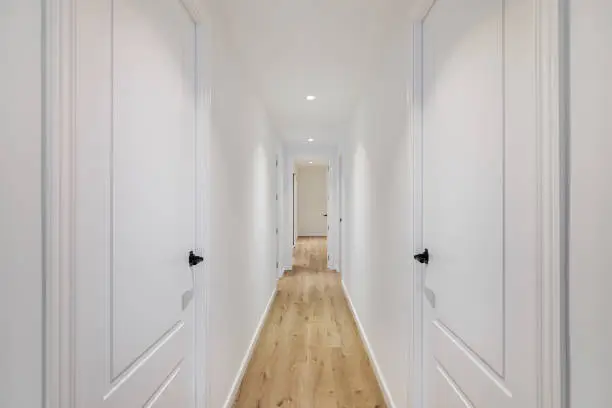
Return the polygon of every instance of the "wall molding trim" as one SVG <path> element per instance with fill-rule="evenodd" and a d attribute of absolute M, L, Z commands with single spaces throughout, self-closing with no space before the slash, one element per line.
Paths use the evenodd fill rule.
<path fill-rule="evenodd" d="M 45 342 L 44 353 L 44 408 L 72 408 L 76 407 L 75 370 L 75 302 L 74 282 L 75 264 L 74 256 L 75 218 L 75 158 L 76 114 L 75 96 L 76 88 L 76 35 L 76 0 L 43 0 L 43 7 L 43 88 L 44 100 L 43 159 L 44 201 L 43 205 L 44 235 L 45 320 L 44 329 Z"/>
<path fill-rule="evenodd" d="M 353 317 L 357 325 L 360 337 L 363 343 L 370 361 L 387 406 L 390 408 L 395 408 L 398 406 L 394 403 L 381 369 L 377 362 L 375 355 L 353 303 L 347 287 L 346 286 L 344 280 L 342 280 L 342 286 L 344 294 L 346 298 Z"/>
<path fill-rule="evenodd" d="M 269 315 L 273 304 L 278 292 L 277 288 L 275 287 L 257 326 L 254 334 L 240 366 L 231 388 L 228 396 L 223 406 L 225 408 L 231 408 L 233 405 L 236 399 L 245 374 L 254 352 L 257 346 L 259 338 Z"/>

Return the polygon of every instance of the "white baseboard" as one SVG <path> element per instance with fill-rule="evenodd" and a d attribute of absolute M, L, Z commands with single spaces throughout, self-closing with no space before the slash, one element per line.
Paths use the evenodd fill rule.
<path fill-rule="evenodd" d="M 265 324 L 266 320 L 277 294 L 277 287 L 275 287 L 271 296 L 261 317 L 253 337 L 242 362 L 227 399 L 223 407 L 226 408 L 231 408 L 235 401 L 245 374 L 256 346 L 262 330 Z"/>
<path fill-rule="evenodd" d="M 327 238 L 327 234 L 325 233 L 302 233 L 298 235 L 298 238 L 307 237 L 312 237 Z"/>
<path fill-rule="evenodd" d="M 392 408 L 397 408 L 392 398 L 381 370 L 377 362 L 375 355 L 366 335 L 364 328 L 358 316 L 345 283 L 342 281 L 343 290 L 353 316 L 358 327 L 358 330 L 362 341 L 365 347 L 376 377 L 383 394 L 387 407 Z"/>

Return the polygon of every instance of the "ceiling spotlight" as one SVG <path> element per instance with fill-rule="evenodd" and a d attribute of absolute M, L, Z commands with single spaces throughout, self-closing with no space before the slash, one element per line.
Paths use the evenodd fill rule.
<path fill-rule="evenodd" d="M 314 139 L 313 138 L 309 138 L 307 141 L 310 143 L 314 142 Z"/>
<path fill-rule="evenodd" d="M 313 164 L 313 161 L 309 161 L 309 164 Z"/>
<path fill-rule="evenodd" d="M 316 100 L 316 96 L 312 95 L 310 95 L 306 97 L 306 100 L 311 101 L 312 101 Z"/>

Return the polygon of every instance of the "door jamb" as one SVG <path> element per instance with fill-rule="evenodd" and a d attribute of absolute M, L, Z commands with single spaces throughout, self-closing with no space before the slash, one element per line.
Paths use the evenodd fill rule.
<path fill-rule="evenodd" d="M 536 26 L 536 83 L 538 155 L 539 163 L 539 213 L 540 275 L 539 279 L 540 301 L 539 319 L 540 329 L 539 382 L 540 408 L 567 408 L 569 404 L 569 362 L 568 345 L 569 341 L 568 274 L 569 240 L 569 105 L 569 8 L 566 0 L 535 0 Z"/>
<path fill-rule="evenodd" d="M 412 218 L 413 226 L 413 253 L 421 252 L 423 248 L 423 200 L 422 125 L 422 22 L 436 0 L 426 0 L 421 2 L 420 7 L 413 12 L 412 33 L 413 37 L 412 48 L 413 76 L 410 85 L 411 107 L 409 114 L 411 125 L 408 130 L 412 133 L 410 139 L 410 149 L 412 154 L 413 174 L 412 186 L 413 192 Z M 413 330 L 412 346 L 410 352 L 410 384 L 408 388 L 408 396 L 415 408 L 424 408 L 424 366 L 423 362 L 424 320 L 424 307 L 425 269 L 423 265 L 413 262 L 412 264 L 413 314 L 412 318 Z"/>
<path fill-rule="evenodd" d="M 43 215 L 44 339 L 43 365 L 44 369 L 44 394 L 43 407 L 48 408 L 74 408 L 76 403 L 75 388 L 75 342 L 74 241 L 75 213 L 74 202 L 75 180 L 76 107 L 75 102 L 76 80 L 75 36 L 76 22 L 76 0 L 43 0 L 43 70 Z"/>
<path fill-rule="evenodd" d="M 568 275 L 569 175 L 569 108 L 568 13 L 567 0 L 532 0 L 534 4 L 536 31 L 536 84 L 538 155 L 538 223 L 540 255 L 539 259 L 538 334 L 538 408 L 567 408 L 569 403 L 568 306 Z M 413 77 L 410 85 L 412 108 L 410 112 L 411 124 L 409 128 L 413 161 L 413 253 L 422 249 L 423 239 L 422 99 L 422 23 L 437 0 L 422 0 L 412 9 L 413 57 Z M 410 355 L 411 382 L 409 389 L 414 407 L 424 408 L 423 351 L 423 308 L 424 270 L 422 266 L 413 264 L 413 339 Z"/>
<path fill-rule="evenodd" d="M 210 391 L 208 358 L 209 308 L 208 297 L 209 278 L 207 257 L 210 252 L 210 242 L 211 238 L 209 233 L 210 217 L 209 197 L 210 175 L 208 171 L 209 160 L 211 127 L 212 93 L 210 57 L 212 46 L 210 42 L 212 36 L 211 25 L 206 13 L 200 7 L 190 11 L 195 23 L 196 93 L 195 153 L 196 181 L 196 207 L 199 214 L 196 214 L 196 246 L 201 250 L 205 260 L 195 273 L 194 278 L 194 289 L 195 294 L 194 309 L 194 387 L 196 408 L 202 408 L 209 405 Z M 200 328 L 197 322 L 203 322 Z"/>

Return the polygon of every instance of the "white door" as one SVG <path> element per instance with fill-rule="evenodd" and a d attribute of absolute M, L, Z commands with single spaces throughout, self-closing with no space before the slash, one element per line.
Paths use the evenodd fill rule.
<path fill-rule="evenodd" d="M 293 233 L 293 238 L 292 243 L 295 248 L 297 240 L 299 234 L 298 233 L 298 214 L 299 210 L 298 189 L 298 181 L 296 171 L 297 171 L 294 167 L 293 176 L 293 190 L 292 194 L 293 206 L 293 210 L 292 214 L 293 222 L 292 229 L 293 227 L 292 235 Z"/>
<path fill-rule="evenodd" d="M 76 340 L 76 387 L 78 408 L 126 408 L 130 407 L 187 408 L 195 406 L 193 273 L 187 256 L 195 246 L 195 68 L 195 25 L 180 0 L 120 0 L 110 1 L 94 0 L 79 10 L 79 57 L 77 177 Z"/>
<path fill-rule="evenodd" d="M 342 273 L 342 259 L 343 247 L 342 249 L 343 241 L 343 216 L 344 208 L 343 210 L 344 200 L 343 179 L 342 156 L 339 156 L 337 169 L 338 175 L 338 206 L 337 204 L 338 212 L 337 216 L 338 224 L 338 237 L 337 268 L 338 272 Z"/>
<path fill-rule="evenodd" d="M 423 245 L 429 250 L 430 260 L 425 269 L 424 341 L 425 397 L 426 408 L 523 408 L 535 406 L 536 337 L 535 332 L 535 265 L 532 247 L 520 254 L 521 245 L 532 242 L 535 208 L 532 204 L 534 180 L 517 168 L 532 169 L 535 146 L 531 141 L 518 151 L 511 145 L 525 136 L 511 141 L 507 132 L 517 118 L 507 109 L 505 89 L 504 32 L 505 6 L 521 1 L 485 0 L 437 0 L 423 22 Z M 517 210 L 517 203 L 525 202 L 522 210 Z M 525 177 L 531 184 L 521 182 Z M 531 28 L 526 21 L 525 30 Z"/>
<path fill-rule="evenodd" d="M 332 220 L 334 216 L 333 206 L 332 205 L 333 201 L 332 194 L 332 170 L 331 165 L 327 165 L 326 194 L 326 208 L 324 213 L 325 215 L 327 226 L 327 268 L 333 267 L 333 263 L 334 249 L 333 243 L 335 242 L 335 232 L 333 229 Z"/>
<path fill-rule="evenodd" d="M 280 166 L 279 160 L 279 156 L 277 153 L 275 163 L 276 188 L 275 191 L 275 223 L 276 245 L 276 262 L 275 260 L 277 274 L 279 277 L 282 273 L 282 269 L 280 263 L 281 244 L 280 235 L 280 226 L 282 222 L 282 207 L 280 199 L 281 198 L 282 180 L 282 172 Z"/>

